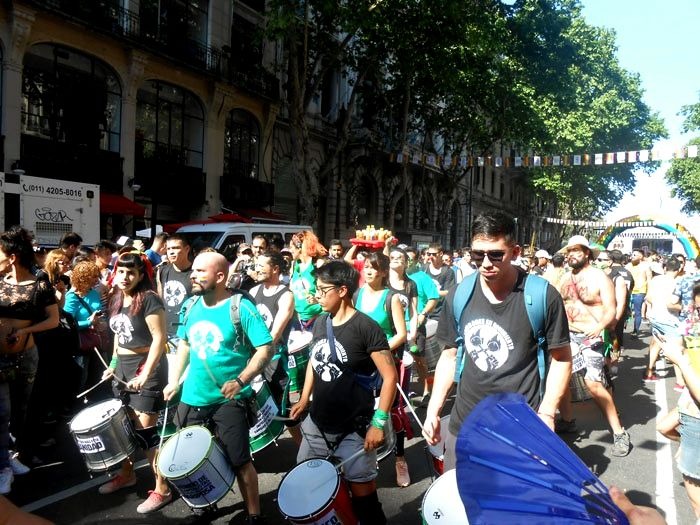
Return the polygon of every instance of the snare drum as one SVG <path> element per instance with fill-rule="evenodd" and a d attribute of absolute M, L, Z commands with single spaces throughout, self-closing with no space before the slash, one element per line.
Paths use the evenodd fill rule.
<path fill-rule="evenodd" d="M 323 523 L 349 525 L 357 525 L 358 521 L 353 512 L 349 490 L 333 464 L 323 459 L 312 459 L 300 463 L 284 476 L 279 486 L 277 500 L 280 511 L 290 523 L 300 525 Z"/>
<path fill-rule="evenodd" d="M 421 512 L 422 516 L 422 523 L 425 525 L 468 525 L 467 513 L 460 497 L 457 484 L 456 469 L 451 469 L 432 483 L 428 489 L 423 499 Z"/>
<path fill-rule="evenodd" d="M 70 432 L 84 459 L 88 470 L 97 472 L 104 471 L 116 466 L 133 454 L 137 446 L 137 441 L 132 424 L 127 415 L 126 408 L 120 400 L 112 399 L 91 406 L 79 412 L 70 422 Z"/>
<path fill-rule="evenodd" d="M 290 401 L 294 403 L 298 400 L 303 388 L 307 368 L 309 359 L 309 345 L 313 337 L 311 332 L 305 331 L 306 332 L 292 330 L 290 333 L 288 345 L 288 363 L 289 391 Z"/>
<path fill-rule="evenodd" d="M 433 477 L 438 477 L 443 475 L 444 469 L 445 439 L 446 433 L 450 431 L 448 430 L 450 417 L 449 415 L 440 418 L 440 430 L 441 438 L 439 442 L 434 445 L 427 445 L 426 449 L 428 460 L 432 468 L 434 475 Z"/>
<path fill-rule="evenodd" d="M 236 476 L 225 454 L 207 428 L 200 426 L 192 426 L 181 429 L 164 444 L 158 457 L 157 465 L 160 474 L 175 486 L 185 502 L 192 508 L 202 508 L 211 506 L 224 497 L 231 488 Z"/>
<path fill-rule="evenodd" d="M 250 383 L 255 395 L 254 401 L 257 419 L 255 425 L 249 429 L 249 441 L 252 454 L 256 453 L 273 443 L 281 435 L 284 430 L 284 423 L 279 420 L 273 420 L 273 417 L 279 416 L 279 410 L 271 393 L 269 386 L 263 377 L 259 375 Z"/>

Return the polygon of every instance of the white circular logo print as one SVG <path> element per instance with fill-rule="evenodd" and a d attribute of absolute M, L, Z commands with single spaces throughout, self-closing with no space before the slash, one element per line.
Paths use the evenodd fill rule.
<path fill-rule="evenodd" d="M 224 337 L 217 325 L 209 321 L 199 321 L 193 325 L 189 332 L 188 337 L 192 349 L 196 351 L 199 358 L 203 360 L 207 359 L 207 354 L 211 354 L 218 353 L 221 348 Z"/>
<path fill-rule="evenodd" d="M 310 357 L 311 365 L 319 377 L 325 382 L 331 382 L 337 379 L 342 375 L 342 371 L 335 362 L 331 362 L 330 357 L 331 354 L 327 339 L 323 338 L 315 343 L 312 347 L 310 353 Z M 339 362 L 344 363 L 348 362 L 347 353 L 343 346 L 336 339 L 335 343 L 336 357 Z"/>
<path fill-rule="evenodd" d="M 117 336 L 119 345 L 124 345 L 130 343 L 133 338 L 133 333 L 134 329 L 130 319 L 126 314 L 120 313 L 115 316 L 111 317 L 109 321 L 110 328 L 115 334 Z"/>
<path fill-rule="evenodd" d="M 187 296 L 187 292 L 184 285 L 180 282 L 175 280 L 171 280 L 166 282 L 163 290 L 164 300 L 167 306 L 172 307 L 177 307 L 182 303 Z"/>
<path fill-rule="evenodd" d="M 512 339 L 502 327 L 493 321 L 485 319 L 477 319 L 467 324 L 464 328 L 464 338 L 465 350 L 478 368 L 483 371 L 494 371 L 501 367 L 507 360 L 510 353 L 514 347 Z"/>

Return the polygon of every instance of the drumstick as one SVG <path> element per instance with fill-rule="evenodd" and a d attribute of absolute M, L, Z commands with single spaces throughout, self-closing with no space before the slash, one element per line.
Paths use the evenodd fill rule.
<path fill-rule="evenodd" d="M 364 453 L 366 453 L 364 449 L 365 448 L 362 448 L 358 450 L 358 451 L 335 466 L 336 470 L 338 470 L 346 463 L 354 459 L 355 459 Z M 324 482 L 325 483 L 328 481 Z"/>
<path fill-rule="evenodd" d="M 93 349 L 104 366 L 106 370 L 110 368 L 109 366 L 104 360 L 101 355 L 99 351 L 96 347 L 93 347 Z M 116 376 L 115 375 L 111 375 L 110 377 L 126 386 L 128 386 L 128 382 L 124 381 Z M 109 377 L 105 379 L 105 380 L 109 378 Z"/>
<path fill-rule="evenodd" d="M 163 443 L 168 417 L 168 402 L 166 401 L 164 416 L 163 421 L 163 426 L 161 432 L 159 445 L 158 450 L 160 451 L 161 448 Z"/>
<path fill-rule="evenodd" d="M 419 425 L 422 430 L 424 425 L 419 418 L 416 413 L 410 401 L 402 390 L 401 386 L 397 381 L 396 385 L 399 392 L 405 401 L 410 412 L 413 416 Z"/>
<path fill-rule="evenodd" d="M 85 391 L 81 393 L 76 396 L 76 400 L 84 396 L 97 387 L 102 383 L 111 378 L 109 377 L 105 377 L 97 383 Z"/>

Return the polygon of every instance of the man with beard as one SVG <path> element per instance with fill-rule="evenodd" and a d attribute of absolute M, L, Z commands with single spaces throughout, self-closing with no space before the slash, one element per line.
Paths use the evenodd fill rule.
<path fill-rule="evenodd" d="M 177 340 L 175 339 L 178 327 L 180 310 L 185 300 L 192 295 L 192 285 L 189 274 L 191 269 L 190 254 L 190 246 L 186 237 L 179 234 L 173 234 L 167 238 L 165 246 L 166 250 L 167 263 L 159 266 L 156 276 L 157 291 L 163 300 L 166 310 L 166 328 L 169 341 L 173 344 L 173 348 L 177 348 Z"/>
<path fill-rule="evenodd" d="M 574 373 L 584 374 L 584 381 L 599 408 L 607 419 L 615 437 L 612 452 L 614 456 L 626 456 L 630 449 L 630 437 L 621 424 L 611 392 L 609 381 L 604 369 L 606 351 L 609 346 L 607 330 L 615 325 L 616 315 L 615 289 L 612 280 L 601 270 L 592 266 L 590 262 L 598 257 L 599 250 L 590 246 L 587 239 L 579 234 L 570 238 L 564 250 L 571 272 L 562 279 L 560 289 L 569 323 L 572 353 L 582 353 L 581 369 L 574 358 Z M 569 390 L 560 404 L 561 419 L 557 426 L 558 431 L 575 431 Z"/>
<path fill-rule="evenodd" d="M 252 464 L 250 452 L 248 410 L 253 394 L 250 384 L 268 365 L 272 356 L 272 337 L 254 304 L 242 294 L 232 297 L 226 286 L 228 263 L 222 255 L 207 251 L 197 256 L 192 267 L 192 297 L 183 306 L 180 318 L 178 354 L 174 364 L 169 383 L 164 390 L 165 400 L 171 399 L 180 389 L 179 380 L 188 363 L 190 368 L 182 387 L 182 394 L 175 420 L 180 427 L 213 424 L 233 467 L 248 514 L 246 524 L 261 523 L 257 472 Z M 234 310 L 237 306 L 239 322 L 234 322 Z"/>
<path fill-rule="evenodd" d="M 436 336 L 443 349 L 436 367 L 433 393 L 428 406 L 423 432 L 430 444 L 440 441 L 441 434 L 445 436 L 444 471 L 456 467 L 455 451 L 456 437 L 464 421 L 479 402 L 490 394 L 512 392 L 522 394 L 548 427 L 553 429 L 556 408 L 569 383 L 571 365 L 567 323 L 562 299 L 549 283 L 545 287 L 546 314 L 542 328 L 548 347 L 547 355 L 551 360 L 546 380 L 540 377 L 538 366 L 538 339 L 534 334 L 528 316 L 525 287 L 527 280 L 540 278 L 526 273 L 511 263 L 520 255 L 521 248 L 516 241 L 516 227 L 514 219 L 500 212 L 479 214 L 472 225 L 471 256 L 479 271 L 469 303 L 459 314 L 453 310 L 456 288 L 447 295 Z M 455 379 L 455 371 L 463 364 L 448 429 L 440 428 L 440 414 Z M 461 335 L 464 347 L 463 363 L 457 363 L 458 340 Z"/>

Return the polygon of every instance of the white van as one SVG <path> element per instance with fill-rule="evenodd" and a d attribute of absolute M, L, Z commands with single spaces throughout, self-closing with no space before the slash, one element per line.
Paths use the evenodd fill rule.
<path fill-rule="evenodd" d="M 262 235 L 267 239 L 268 245 L 275 239 L 283 239 L 285 246 L 289 244 L 292 235 L 303 230 L 313 230 L 309 225 L 272 224 L 227 222 L 220 223 L 212 223 L 192 224 L 180 227 L 176 232 L 187 237 L 194 253 L 206 247 L 211 247 L 222 253 L 229 247 L 234 247 L 243 242 L 250 244 L 255 236 Z"/>

